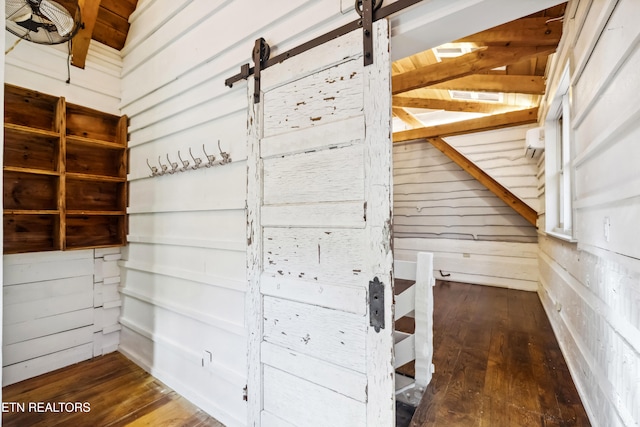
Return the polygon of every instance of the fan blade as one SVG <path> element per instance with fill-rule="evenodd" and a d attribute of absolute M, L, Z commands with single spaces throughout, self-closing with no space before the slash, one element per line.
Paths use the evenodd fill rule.
<path fill-rule="evenodd" d="M 32 10 L 25 0 L 5 0 L 5 9 L 6 17 L 11 20 L 15 22 L 20 22 L 25 21 L 31 18 L 32 14 Z"/>
<path fill-rule="evenodd" d="M 40 13 L 48 19 L 55 25 L 58 32 L 63 37 L 70 33 L 74 28 L 74 20 L 70 15 L 66 9 L 54 2 L 47 0 L 42 0 L 40 7 Z"/>

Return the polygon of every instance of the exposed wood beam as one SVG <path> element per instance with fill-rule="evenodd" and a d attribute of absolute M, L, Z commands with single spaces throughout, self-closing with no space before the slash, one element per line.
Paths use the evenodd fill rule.
<path fill-rule="evenodd" d="M 411 71 L 396 75 L 392 77 L 392 91 L 394 95 L 412 90 L 430 86 L 444 82 L 517 62 L 540 55 L 547 55 L 555 51 L 556 46 L 524 47 L 504 47 L 488 46 L 444 62 L 428 65 Z"/>
<path fill-rule="evenodd" d="M 479 74 L 459 78 L 435 85 L 430 86 L 429 89 L 461 90 L 472 91 L 482 91 L 512 93 L 535 94 L 545 94 L 545 81 L 543 77 L 539 76 L 513 75 L 503 75 Z"/>
<path fill-rule="evenodd" d="M 408 112 L 403 108 L 392 107 L 393 115 L 397 117 L 408 125 L 412 128 L 420 127 L 424 127 L 424 124 L 420 121 L 412 114 Z"/>
<path fill-rule="evenodd" d="M 478 166 L 461 153 L 454 148 L 441 138 L 435 137 L 426 139 L 430 143 L 482 184 L 489 190 L 512 208 L 531 224 L 536 226 L 537 216 L 537 212 L 509 190 L 485 172 Z"/>
<path fill-rule="evenodd" d="M 538 108 L 534 108 L 493 115 L 480 118 L 461 121 L 447 124 L 419 128 L 393 133 L 393 143 L 421 139 L 452 136 L 478 132 L 533 123 L 537 122 Z"/>
<path fill-rule="evenodd" d="M 83 26 L 72 40 L 72 60 L 71 64 L 77 67 L 84 69 L 87 55 L 94 28 L 97 18 L 100 5 L 100 0 L 78 0 L 78 6 L 80 9 Z"/>
<path fill-rule="evenodd" d="M 550 17 L 533 17 L 531 18 L 522 18 L 457 40 L 454 42 L 472 42 L 484 45 L 517 46 L 541 46 L 546 45 L 553 46 L 557 46 L 561 37 L 563 24 L 561 20 L 554 20 L 549 23 Z"/>
<path fill-rule="evenodd" d="M 406 108 L 419 108 L 437 110 L 453 111 L 458 112 L 473 112 L 490 114 L 512 110 L 519 109 L 518 106 L 509 104 L 469 101 L 461 101 L 447 100 L 428 98 L 418 98 L 398 96 L 393 96 L 392 103 L 394 110 L 399 107 Z"/>

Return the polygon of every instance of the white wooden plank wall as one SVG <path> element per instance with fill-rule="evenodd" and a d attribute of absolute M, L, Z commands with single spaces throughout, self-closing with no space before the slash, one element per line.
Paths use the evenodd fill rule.
<path fill-rule="evenodd" d="M 417 252 L 430 252 L 434 254 L 434 275 L 436 279 L 483 285 L 495 286 L 530 291 L 536 291 L 538 286 L 538 276 L 537 243 L 531 243 L 442 239 L 410 238 L 396 238 L 394 244 L 394 259 L 416 262 Z"/>
<path fill-rule="evenodd" d="M 636 96 L 640 87 L 637 71 L 640 64 L 640 30 L 635 21 L 640 14 L 640 3 L 633 0 L 621 0 L 610 2 L 575 1 L 569 4 L 570 19 L 565 22 L 565 44 L 552 69 L 551 86 L 556 85 L 567 61 L 571 59 L 573 72 L 571 79 L 573 97 L 572 114 L 575 190 L 575 226 L 577 244 L 565 242 L 552 237 L 540 236 L 540 295 L 556 333 L 582 399 L 594 425 L 633 426 L 640 424 L 640 287 L 640 230 L 636 224 L 640 214 L 640 176 L 637 165 L 640 154 L 637 142 L 640 132 L 640 107 Z M 604 236 L 607 221 L 610 225 L 609 237 Z M 544 180 L 544 170 L 539 174 Z"/>
<path fill-rule="evenodd" d="M 93 296 L 94 314 L 94 332 L 93 336 L 94 350 L 94 357 L 112 352 L 118 349 L 121 326 L 119 320 L 121 312 L 122 300 L 119 290 L 121 279 L 121 271 L 117 261 L 121 259 L 121 248 L 94 249 L 94 270 L 93 274 L 94 288 Z"/>
<path fill-rule="evenodd" d="M 5 57 L 5 77 L 4 82 L 38 91 L 56 96 L 64 96 L 67 102 L 81 105 L 113 114 L 120 114 L 120 77 L 122 70 L 122 62 L 119 52 L 107 46 L 92 41 L 87 56 L 85 70 L 70 66 L 70 84 L 66 83 L 68 76 L 67 60 L 68 56 L 66 44 L 50 46 L 40 45 L 22 40 Z M 5 43 L 5 50 L 12 47 L 18 38 L 7 32 Z"/>
<path fill-rule="evenodd" d="M 524 151 L 526 131 L 537 125 L 527 125 L 446 138 L 447 142 L 480 167 L 488 174 L 511 191 L 535 210 L 538 211 L 539 205 L 537 190 L 537 159 L 527 158 Z"/>
<path fill-rule="evenodd" d="M 3 257 L 4 274 L 3 279 L 4 313 L 3 344 L 3 385 L 11 384 L 49 371 L 116 350 L 119 342 L 119 328 L 118 320 L 121 302 L 118 290 L 120 271 L 116 261 L 120 256 L 120 248 L 113 249 L 7 255 Z"/>
<path fill-rule="evenodd" d="M 162 1 L 140 0 L 133 15 L 127 44 L 123 50 L 122 111 L 130 117 L 130 216 L 128 246 L 119 265 L 123 268 L 122 291 L 124 298 L 120 350 L 174 389 L 228 426 L 246 425 L 247 409 L 243 390 L 247 382 L 247 332 L 245 324 L 246 270 L 247 107 L 246 82 L 242 81 L 230 89 L 224 85 L 224 80 L 240 71 L 240 65 L 249 62 L 255 39 L 263 36 L 271 45 L 273 55 L 354 19 L 355 15 L 341 15 L 339 1 L 282 0 L 259 2 L 248 0 L 228 0 Z M 158 167 L 158 155 L 166 165 L 166 154 L 177 163 L 179 154 L 193 165 L 189 150 L 204 160 L 203 143 L 208 153 L 218 155 L 217 140 L 233 159 L 231 164 L 151 178 L 146 160 Z M 211 360 L 203 360 L 206 350 L 212 354 Z M 273 216 L 273 226 L 282 219 Z"/>
<path fill-rule="evenodd" d="M 116 350 L 119 342 L 120 296 L 118 290 L 121 273 L 116 261 L 120 256 L 120 248 L 113 249 L 60 252 L 45 252 L 4 256 L 3 294 L 4 298 L 3 386 L 99 355 Z M 67 85 L 67 45 L 45 46 L 21 41 L 5 57 L 5 82 L 66 98 L 68 102 L 75 103 L 115 114 L 120 114 L 120 78 L 122 61 L 118 52 L 101 44 L 92 42 L 84 71 L 71 66 L 71 82 Z M 6 34 L 5 50 L 14 45 L 16 38 L 10 34 Z"/>
<path fill-rule="evenodd" d="M 415 262 L 417 251 L 434 252 L 434 276 L 439 279 L 533 291 L 537 290 L 537 255 L 536 250 L 537 230 L 506 204 L 428 142 L 394 144 L 394 229 L 396 258 Z M 534 208 L 538 208 L 538 192 L 537 159 L 524 158 L 524 134 L 531 125 L 513 128 L 448 138 L 448 142 Z"/>

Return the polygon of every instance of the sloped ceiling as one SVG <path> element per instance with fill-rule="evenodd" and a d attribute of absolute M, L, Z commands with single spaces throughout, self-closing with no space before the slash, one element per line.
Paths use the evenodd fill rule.
<path fill-rule="evenodd" d="M 94 40 L 120 51 L 123 48 L 129 28 L 129 18 L 137 6 L 137 0 L 56 0 L 74 15 L 77 3 L 81 9 L 84 26 L 73 39 L 73 65 L 83 68 L 90 40 Z"/>
<path fill-rule="evenodd" d="M 537 122 L 539 104 L 546 89 L 546 75 L 549 58 L 556 50 L 562 35 L 562 24 L 566 3 L 540 12 L 463 38 L 394 62 L 392 69 L 392 82 L 394 125 L 393 142 L 400 142 L 425 139 L 486 187 L 533 225 L 536 225 L 537 213 L 524 202 L 447 143 L 444 137 Z"/>
<path fill-rule="evenodd" d="M 488 114 L 497 114 L 537 107 L 546 89 L 545 74 L 549 57 L 556 49 L 562 33 L 562 18 L 567 4 L 562 4 L 522 18 L 417 54 L 393 63 L 393 103 L 395 116 L 408 123 L 410 128 L 441 124 L 432 122 L 430 116 L 438 120 L 443 118 L 447 121 L 462 120 Z M 457 56 L 446 54 L 457 50 L 463 53 Z"/>

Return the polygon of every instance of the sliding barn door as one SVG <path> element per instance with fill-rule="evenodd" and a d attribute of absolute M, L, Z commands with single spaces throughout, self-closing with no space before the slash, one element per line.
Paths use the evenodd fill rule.
<path fill-rule="evenodd" d="M 262 71 L 260 104 L 253 104 L 254 80 L 249 80 L 248 223 L 249 298 L 247 307 L 249 335 L 249 373 L 248 388 L 249 426 L 394 426 L 394 392 L 392 304 L 390 82 L 388 23 L 383 20 L 374 23 L 374 64 L 363 66 L 362 30 L 355 31 Z M 379 313 L 383 327 L 372 327 L 370 311 Z M 370 301 L 379 305 L 372 311 Z"/>

